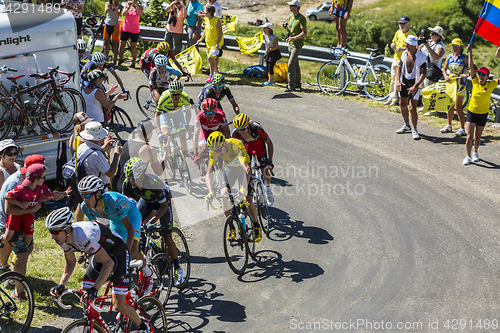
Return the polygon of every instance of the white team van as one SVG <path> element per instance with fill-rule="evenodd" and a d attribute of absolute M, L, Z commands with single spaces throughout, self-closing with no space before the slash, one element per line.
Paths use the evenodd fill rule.
<path fill-rule="evenodd" d="M 78 53 L 76 47 L 76 24 L 72 14 L 68 11 L 55 7 L 50 8 L 21 2 L 8 1 L 4 2 L 0 0 L 0 66 L 6 65 L 10 68 L 16 68 L 18 73 L 11 73 L 7 75 L 26 75 L 17 81 L 25 87 L 27 81 L 31 87 L 35 83 L 34 79 L 29 77 L 29 74 L 39 72 L 48 72 L 48 67 L 54 67 L 59 66 L 60 70 L 67 72 L 77 71 L 75 81 L 70 81 L 66 84 L 79 90 L 79 79 Z M 21 160 L 31 154 L 42 154 L 45 158 L 47 169 L 47 179 L 54 179 L 56 175 L 56 161 L 59 141 L 67 141 L 70 135 L 62 135 L 56 139 L 46 134 L 20 136 L 15 142 L 22 148 Z M 4 74 L 3 84 L 10 89 L 11 83 Z"/>

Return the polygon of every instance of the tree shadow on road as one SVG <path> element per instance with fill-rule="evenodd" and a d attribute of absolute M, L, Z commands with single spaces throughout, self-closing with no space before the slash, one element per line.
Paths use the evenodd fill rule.
<path fill-rule="evenodd" d="M 176 293 L 172 293 L 168 302 L 165 308 L 168 320 L 168 332 L 204 332 L 203 328 L 213 319 L 224 322 L 244 322 L 246 319 L 245 307 L 236 302 L 218 299 L 225 294 L 217 292 L 215 284 L 207 282 L 205 279 L 189 279 L 189 287 Z M 186 320 L 186 316 L 189 316 L 189 320 Z"/>

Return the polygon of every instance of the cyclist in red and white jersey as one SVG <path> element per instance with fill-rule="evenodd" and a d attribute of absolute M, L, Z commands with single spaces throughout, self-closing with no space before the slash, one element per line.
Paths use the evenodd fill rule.
<path fill-rule="evenodd" d="M 189 75 L 184 70 L 182 66 L 175 58 L 174 54 L 170 49 L 170 45 L 166 42 L 161 42 L 157 44 L 157 48 L 152 48 L 145 51 L 140 60 L 140 66 L 141 70 L 146 76 L 149 80 L 149 76 L 151 69 L 155 67 L 154 61 L 155 57 L 161 54 L 171 59 L 174 63 L 182 72 L 183 76 Z"/>

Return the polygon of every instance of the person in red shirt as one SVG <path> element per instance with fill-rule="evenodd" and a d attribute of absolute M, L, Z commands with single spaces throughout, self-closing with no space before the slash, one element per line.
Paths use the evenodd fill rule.
<path fill-rule="evenodd" d="M 161 54 L 172 60 L 172 61 L 178 68 L 182 73 L 184 77 L 185 76 L 189 75 L 175 57 L 171 49 L 170 50 L 170 45 L 166 42 L 161 42 L 157 44 L 157 48 L 152 48 L 145 51 L 140 60 L 140 67 L 141 71 L 145 74 L 149 81 L 149 75 L 152 68 L 156 66 L 154 62 L 155 57 Z"/>
<path fill-rule="evenodd" d="M 194 157 L 195 162 L 199 167 L 199 169 L 201 178 L 204 182 L 206 171 L 204 167 L 204 163 L 200 163 L 200 156 L 204 157 L 206 155 L 207 145 L 207 139 L 210 134 L 216 131 L 220 131 L 228 139 L 230 134 L 229 127 L 229 123 L 226 118 L 224 111 L 223 111 L 217 107 L 217 100 L 210 98 L 206 98 L 201 104 L 201 110 L 195 118 L 194 133 L 193 137 Z"/>
<path fill-rule="evenodd" d="M 274 150 L 273 144 L 270 138 L 261 125 L 256 121 L 249 119 L 248 115 L 240 113 L 233 120 L 233 125 L 235 128 L 232 133 L 231 136 L 242 141 L 246 149 L 249 156 L 256 155 L 259 162 L 260 168 L 263 168 L 262 176 L 266 187 L 266 194 L 268 205 L 272 205 L 274 202 L 273 194 L 270 186 L 271 180 L 271 171 L 274 167 L 272 162 Z"/>

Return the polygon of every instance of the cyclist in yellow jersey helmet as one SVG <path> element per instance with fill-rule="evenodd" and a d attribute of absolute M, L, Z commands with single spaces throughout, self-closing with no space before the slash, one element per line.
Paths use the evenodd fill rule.
<path fill-rule="evenodd" d="M 215 197 L 212 185 L 212 180 L 215 163 L 217 163 L 221 172 L 221 184 L 219 184 L 221 195 L 227 194 L 228 190 L 226 184 L 233 187 L 238 180 L 240 188 L 237 195 L 240 197 L 245 197 L 249 204 L 248 209 L 250 217 L 254 225 L 254 241 L 257 242 L 261 240 L 261 230 L 258 223 L 258 213 L 252 199 L 253 191 L 254 191 L 251 180 L 250 158 L 242 142 L 234 138 L 226 139 L 221 132 L 218 131 L 211 133 L 207 140 L 207 144 L 209 151 L 209 162 L 205 182 L 210 193 L 204 198 L 211 203 Z M 230 210 L 229 202 L 227 198 L 223 198 L 222 202 L 225 216 L 229 216 Z"/>

